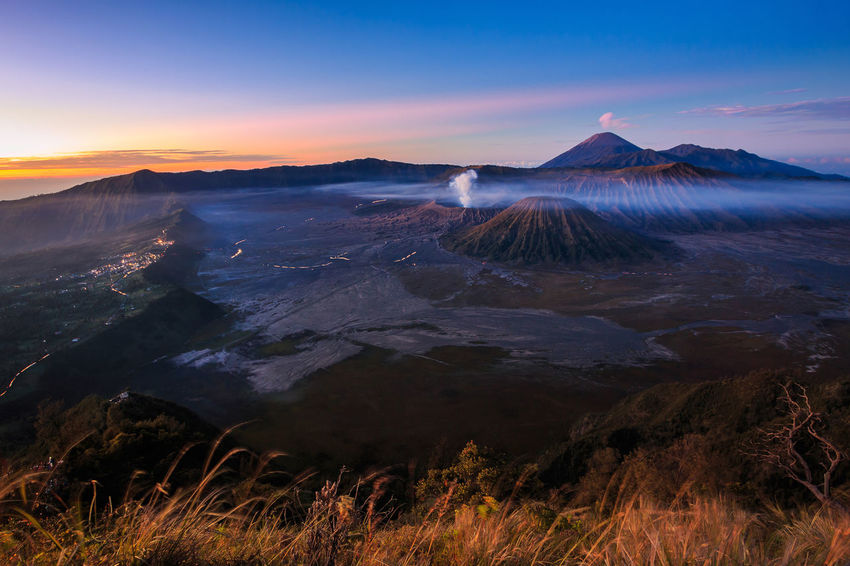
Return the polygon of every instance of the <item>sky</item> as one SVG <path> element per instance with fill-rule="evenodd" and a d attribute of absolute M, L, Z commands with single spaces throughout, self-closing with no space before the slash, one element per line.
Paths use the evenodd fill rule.
<path fill-rule="evenodd" d="M 116 2 L 0 0 L 0 200 L 55 191 L 86 180 L 148 168 L 160 171 L 207 170 L 321 163 L 369 156 L 418 163 L 538 165 L 599 131 L 613 131 L 642 147 L 664 149 L 682 143 L 743 149 L 824 172 L 850 172 L 850 1 L 704 2 L 424 2 Z"/>

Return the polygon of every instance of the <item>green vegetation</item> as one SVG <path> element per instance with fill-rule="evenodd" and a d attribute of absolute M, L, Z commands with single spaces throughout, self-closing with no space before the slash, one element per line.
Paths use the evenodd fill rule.
<path fill-rule="evenodd" d="M 474 565 L 488 564 L 527 565 L 640 563 L 675 564 L 842 564 L 850 550 L 850 520 L 846 515 L 812 509 L 749 511 L 723 499 L 699 498 L 665 507 L 641 497 L 619 500 L 608 510 L 584 507 L 559 507 L 539 501 L 485 498 L 485 504 L 474 506 L 452 502 L 452 485 L 427 510 L 391 519 L 380 505 L 383 476 L 362 484 L 363 492 L 341 490 L 339 482 L 328 482 L 314 494 L 312 504 L 299 504 L 297 485 L 274 490 L 262 487 L 257 471 L 240 482 L 221 483 L 229 461 L 225 458 L 211 461 L 197 483 L 186 489 L 167 490 L 168 480 L 146 494 L 114 506 L 101 506 L 94 495 L 52 515 L 38 515 L 32 508 L 36 500 L 18 494 L 38 494 L 50 477 L 49 473 L 7 474 L 0 482 L 0 558 L 19 564 L 255 565 L 276 564 L 307 565 L 401 564 Z"/>
<path fill-rule="evenodd" d="M 142 389 L 141 382 L 153 387 L 155 380 L 137 377 L 138 372 L 150 365 L 151 360 L 179 353 L 198 328 L 223 317 L 223 311 L 213 304 L 183 289 L 158 287 L 156 298 L 130 316 L 119 318 L 93 336 L 56 351 L 23 374 L 14 382 L 15 386 L 3 400 L 2 426 L 0 430 L 0 454 L 31 441 L 31 436 L 26 429 L 27 420 L 32 418 L 39 403 L 44 399 L 54 399 L 70 404 L 76 403 L 87 394 L 109 395 L 128 387 Z M 196 383 L 180 382 L 179 387 L 171 386 L 171 390 L 181 392 L 187 388 L 196 387 Z M 44 354 L 39 350 L 38 357 L 30 358 L 30 362 L 38 359 Z"/>
<path fill-rule="evenodd" d="M 171 485 L 184 485 L 200 471 L 205 451 L 192 449 L 183 454 L 185 448 L 198 444 L 207 445 L 217 437 L 218 431 L 186 409 L 165 401 L 132 393 L 123 393 L 110 400 L 90 396 L 65 411 L 60 402 L 43 402 L 34 424 L 36 440 L 29 450 L 28 459 L 35 462 L 62 461 L 54 479 L 61 479 L 68 492 L 62 496 L 74 495 L 74 489 L 95 479 L 101 494 L 120 499 L 130 482 L 138 489 L 150 486 L 165 475 L 174 460 L 180 457 L 183 463 L 171 477 Z M 145 471 L 141 476 L 136 471 Z"/>
<path fill-rule="evenodd" d="M 140 366 L 170 352 L 169 347 L 178 346 L 210 319 L 209 303 L 175 286 L 194 275 L 199 253 L 179 243 L 172 245 L 174 238 L 195 243 L 204 235 L 204 223 L 182 210 L 165 217 L 152 219 L 98 237 L 0 258 L 0 377 L 0 395 L 4 403 L 0 428 L 0 452 L 4 446 L 20 446 L 25 439 L 24 425 L 41 399 L 50 398 L 76 402 L 88 393 L 110 394 L 128 384 L 126 377 Z"/>
<path fill-rule="evenodd" d="M 709 496 L 721 495 L 732 497 L 739 503 L 751 507 L 773 503 L 794 506 L 812 502 L 810 495 L 778 471 L 774 465 L 761 462 L 749 454 L 766 431 L 772 430 L 786 422 L 788 413 L 783 385 L 793 380 L 785 373 L 764 371 L 737 378 L 694 384 L 673 383 L 656 386 L 624 400 L 605 414 L 588 417 L 574 427 L 570 440 L 550 452 L 541 460 L 541 478 L 549 485 L 569 484 L 575 487 L 580 503 L 587 503 L 603 498 L 610 483 L 631 484 L 634 491 L 664 502 L 676 500 L 683 485 L 698 494 Z M 808 393 L 821 416 L 825 433 L 836 442 L 843 453 L 850 454 L 850 379 L 807 383 Z M 845 461 L 838 474 L 846 483 L 850 471 Z M 814 446 L 803 446 L 801 450 L 815 450 Z"/>
<path fill-rule="evenodd" d="M 176 287 L 162 297 L 153 302 L 142 312 L 121 322 L 74 348 L 60 352 L 50 357 L 40 381 L 52 396 L 64 399 L 75 400 L 81 396 L 80 392 L 104 394 L 133 384 L 129 378 L 134 370 L 162 356 L 178 352 L 191 336 L 196 329 L 224 315 L 223 311 L 216 305 L 194 294 Z"/>

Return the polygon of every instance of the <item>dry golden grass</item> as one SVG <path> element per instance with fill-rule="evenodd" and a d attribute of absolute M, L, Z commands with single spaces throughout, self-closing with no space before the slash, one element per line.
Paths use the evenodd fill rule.
<path fill-rule="evenodd" d="M 665 508 L 639 496 L 596 509 L 566 509 L 557 514 L 538 502 L 499 502 L 489 499 L 479 506 L 449 507 L 450 493 L 435 503 L 425 516 L 412 516 L 388 521 L 376 511 L 377 488 L 365 502 L 338 491 L 339 482 L 329 482 L 316 495 L 312 506 L 299 515 L 290 513 L 291 490 L 270 491 L 257 489 L 265 459 L 261 459 L 257 474 L 236 482 L 223 479 L 228 462 L 240 451 L 232 451 L 216 461 L 210 459 L 198 483 L 190 489 L 168 492 L 168 476 L 146 495 L 128 498 L 117 507 L 97 499 L 97 484 L 92 484 L 86 499 L 55 510 L 45 507 L 50 473 L 0 471 L 0 564 L 134 565 L 358 565 L 369 566 L 472 565 L 745 564 L 847 564 L 850 559 L 850 518 L 828 510 L 787 512 L 777 509 L 757 513 L 746 511 L 725 500 L 689 498 L 689 502 Z"/>

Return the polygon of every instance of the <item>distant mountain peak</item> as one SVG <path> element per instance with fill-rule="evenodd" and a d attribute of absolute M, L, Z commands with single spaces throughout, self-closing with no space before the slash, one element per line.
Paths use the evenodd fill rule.
<path fill-rule="evenodd" d="M 705 170 L 712 170 L 749 178 L 831 178 L 801 167 L 764 158 L 743 149 L 720 149 L 704 147 L 694 144 L 680 144 L 666 150 L 642 149 L 610 131 L 595 134 L 572 148 L 540 166 L 540 168 L 556 168 L 560 167 L 583 168 L 618 169 L 634 167 L 642 167 L 684 162 Z"/>
<path fill-rule="evenodd" d="M 622 147 L 630 151 L 639 151 L 641 148 L 632 143 L 620 136 L 611 132 L 600 132 L 593 135 L 576 145 L 575 147 L 578 147 L 592 145 L 602 145 L 618 147 Z"/>
<path fill-rule="evenodd" d="M 689 152 L 701 150 L 706 149 L 706 147 L 695 144 L 680 144 L 665 151 L 670 153 L 685 152 Z"/>
<path fill-rule="evenodd" d="M 640 147 L 611 132 L 602 132 L 593 135 L 560 155 L 540 166 L 542 168 L 565 167 L 580 167 L 597 165 L 599 161 L 614 155 L 627 154 L 641 151 Z"/>

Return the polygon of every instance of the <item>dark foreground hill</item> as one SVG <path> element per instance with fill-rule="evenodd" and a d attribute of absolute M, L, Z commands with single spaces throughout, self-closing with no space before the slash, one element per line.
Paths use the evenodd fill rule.
<path fill-rule="evenodd" d="M 207 565 L 214 564 L 334 564 L 340 566 L 491 564 L 507 556 L 512 564 L 666 564 L 845 564 L 850 551 L 850 516 L 844 511 L 846 467 L 834 475 L 835 506 L 814 505 L 804 489 L 745 455 L 740 441 L 760 435 L 760 428 L 787 421 L 787 408 L 780 400 L 785 376 L 760 374 L 714 384 L 663 384 L 629 399 L 609 413 L 586 422 L 566 449 L 576 452 L 575 461 L 589 461 L 576 481 L 541 485 L 535 467 L 510 462 L 471 442 L 445 467 L 433 467 L 418 478 L 402 476 L 416 467 L 406 465 L 358 477 L 345 470 L 323 482 L 279 484 L 289 476 L 257 472 L 254 463 L 270 464 L 270 459 L 239 454 L 205 465 L 196 448 L 189 450 L 166 483 L 154 483 L 165 475 L 182 441 L 205 443 L 213 431 L 179 408 L 154 399 L 129 395 L 106 400 L 90 398 L 67 411 L 45 406 L 37 422 L 45 458 L 50 440 L 79 430 L 91 433 L 56 467 L 39 466 L 37 472 L 12 469 L 0 477 L 0 558 L 6 563 L 60 563 L 69 555 L 78 563 Z M 809 384 L 808 395 L 819 417 L 815 427 L 846 450 L 848 383 Z M 132 477 L 134 488 L 119 496 L 114 487 Z M 803 458 L 818 457 L 809 448 L 801 446 Z M 78 497 L 63 497 L 74 486 Z M 751 481 L 759 473 L 766 484 Z M 134 474 L 136 465 L 150 473 Z"/>
<path fill-rule="evenodd" d="M 145 472 L 133 479 L 136 489 L 143 489 L 161 481 L 183 450 L 194 444 L 201 444 L 184 457 L 183 464 L 170 479 L 171 486 L 180 486 L 199 473 L 211 442 L 220 434 L 219 430 L 185 408 L 167 401 L 126 391 L 110 399 L 90 396 L 66 410 L 59 402 L 43 403 L 34 424 L 36 437 L 30 451 L 30 458 L 42 462 L 62 460 L 60 470 L 65 489 L 71 494 L 93 479 L 97 480 L 102 495 L 111 495 L 118 502 L 136 472 Z"/>
<path fill-rule="evenodd" d="M 487 222 L 458 233 L 448 235 L 441 241 L 446 248 L 455 252 L 502 262 L 531 264 L 544 263 L 577 264 L 588 261 L 602 262 L 611 260 L 634 261 L 651 259 L 654 254 L 652 243 L 641 236 L 611 225 L 578 203 L 569 199 L 553 197 L 528 197 L 514 204 Z"/>
<path fill-rule="evenodd" d="M 737 378 L 701 383 L 671 383 L 656 386 L 625 399 L 606 413 L 588 416 L 573 427 L 570 439 L 543 459 L 541 478 L 549 485 L 573 484 L 585 503 L 601 496 L 611 483 L 618 485 L 632 480 L 631 487 L 659 500 L 674 500 L 682 490 L 694 487 L 701 493 L 727 495 L 749 505 L 778 502 L 784 505 L 818 502 L 805 488 L 793 481 L 779 468 L 752 455 L 753 448 L 766 440 L 766 432 L 791 421 L 782 386 L 792 382 L 793 372 L 761 371 Z M 850 381 L 845 378 L 827 382 L 809 383 L 805 390 L 817 415 L 814 425 L 818 432 L 831 440 L 845 454 L 850 452 Z M 808 461 L 816 483 L 822 479 L 824 454 L 816 444 L 801 434 L 797 448 Z M 850 480 L 850 463 L 844 461 L 831 476 L 832 488 L 836 492 Z M 796 402 L 803 389 L 793 385 L 791 391 Z"/>

